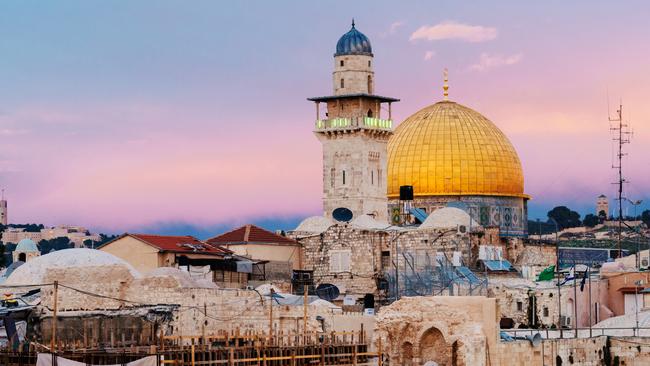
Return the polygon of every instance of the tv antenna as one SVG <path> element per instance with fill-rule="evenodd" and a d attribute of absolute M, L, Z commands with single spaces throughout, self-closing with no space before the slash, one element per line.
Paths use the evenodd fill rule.
<path fill-rule="evenodd" d="M 630 139 L 632 134 L 629 127 L 629 123 L 626 123 L 623 118 L 623 108 L 622 101 L 620 101 L 619 106 L 615 114 L 615 117 L 608 116 L 610 123 L 615 123 L 610 125 L 610 131 L 612 131 L 614 135 L 612 139 L 617 146 L 618 150 L 616 156 L 617 163 L 612 163 L 612 168 L 618 170 L 618 181 L 612 184 L 618 185 L 618 193 L 617 197 L 618 205 L 618 236 L 617 240 L 618 248 L 618 257 L 622 257 L 622 248 L 621 244 L 623 217 L 623 203 L 626 199 L 623 194 L 623 185 L 628 182 L 623 176 L 622 165 L 623 157 L 627 155 L 627 154 L 623 152 L 623 146 L 630 143 Z M 609 109 L 609 102 L 608 104 L 608 111 Z"/>

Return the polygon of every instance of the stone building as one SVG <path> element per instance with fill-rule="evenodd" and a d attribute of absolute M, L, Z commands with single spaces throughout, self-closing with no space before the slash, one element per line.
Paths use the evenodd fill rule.
<path fill-rule="evenodd" d="M 8 210 L 7 201 L 4 196 L 4 188 L 2 191 L 2 195 L 0 199 L 0 225 L 6 226 L 8 223 Z"/>
<path fill-rule="evenodd" d="M 167 267 L 182 268 L 196 276 L 200 276 L 206 279 L 217 283 L 224 287 L 233 287 L 238 288 L 245 287 L 254 270 L 254 264 L 250 261 L 243 261 L 233 256 L 231 251 L 217 246 L 205 243 L 191 236 L 167 236 L 143 234 L 131 234 L 127 233 L 101 246 L 99 250 L 112 254 L 131 264 L 136 269 L 142 273 L 146 273 L 161 267 Z"/>
<path fill-rule="evenodd" d="M 17 287 L 13 290 L 20 294 L 37 286 L 41 288 L 40 301 L 35 310 L 35 321 L 40 322 L 40 343 L 49 341 L 54 295 L 52 284 L 55 280 L 59 284 L 57 297 L 59 340 L 71 342 L 86 341 L 86 334 L 95 337 L 106 343 L 112 342 L 114 336 L 118 339 L 122 336 L 132 337 L 137 330 L 155 334 L 172 335 L 208 335 L 230 330 L 268 332 L 270 326 L 269 299 L 254 291 L 218 288 L 214 282 L 194 277 L 190 273 L 177 268 L 165 267 L 156 269 L 147 273 L 141 273 L 127 262 L 107 252 L 89 249 L 66 249 L 47 254 L 18 267 L 3 284 L 10 286 L 32 286 L 25 289 Z M 273 329 L 277 332 L 298 334 L 303 332 L 304 306 L 287 306 L 275 304 L 273 312 Z M 327 303 L 321 300 L 308 304 L 307 330 L 311 332 L 322 328 L 316 317 L 327 317 L 331 312 Z M 109 332 L 104 329 L 96 329 L 97 319 L 103 324 L 116 326 Z M 128 325 L 120 327 L 120 318 Z M 144 322 L 152 325 L 144 328 Z"/>
<path fill-rule="evenodd" d="M 31 260 L 37 257 L 41 254 L 39 249 L 35 242 L 30 239 L 23 239 L 19 241 L 19 242 L 13 252 L 12 251 L 13 262 L 26 262 Z"/>
<path fill-rule="evenodd" d="M 96 242 L 100 240 L 100 236 L 98 234 L 90 233 L 87 228 L 79 226 L 59 225 L 52 227 L 47 227 L 35 232 L 27 231 L 23 228 L 7 227 L 2 233 L 2 241 L 5 243 L 17 243 L 23 239 L 29 239 L 39 243 L 42 240 L 50 240 L 62 237 L 66 237 L 78 248 L 84 246 L 84 242 L 88 241 L 92 241 Z"/>
<path fill-rule="evenodd" d="M 609 216 L 609 202 L 607 196 L 606 196 L 602 194 L 597 198 L 596 205 L 596 215 L 599 216 L 603 216 L 606 220 Z"/>
<path fill-rule="evenodd" d="M 265 278 L 271 280 L 285 280 L 291 277 L 291 271 L 294 270 L 302 269 L 302 248 L 300 244 L 294 240 L 263 229 L 252 224 L 248 224 L 206 240 L 207 243 L 230 250 L 237 255 L 259 261 L 260 260 L 267 262 L 265 265 Z"/>
<path fill-rule="evenodd" d="M 369 214 L 381 221 L 387 222 L 386 176 L 388 138 L 392 135 L 391 104 L 400 100 L 373 94 L 375 86 L 372 49 L 369 39 L 355 28 L 354 22 L 351 30 L 339 39 L 334 56 L 333 95 L 310 98 L 316 105 L 316 123 L 314 132 L 323 146 L 323 212 L 325 217 L 331 218 L 335 209 L 345 208 L 351 211 L 354 216 Z M 388 104 L 388 119 L 381 119 L 382 104 Z M 325 103 L 326 108 L 321 110 L 320 103 Z"/>

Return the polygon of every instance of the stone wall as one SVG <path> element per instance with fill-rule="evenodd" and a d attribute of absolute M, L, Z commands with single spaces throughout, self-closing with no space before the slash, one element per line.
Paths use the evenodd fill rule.
<path fill-rule="evenodd" d="M 179 305 L 173 316 L 173 320 L 167 327 L 167 335 L 201 335 L 204 328 L 207 334 L 222 330 L 249 330 L 265 332 L 269 330 L 269 299 L 262 300 L 260 295 L 254 291 L 191 287 L 171 276 L 134 278 L 124 266 L 103 266 L 99 267 L 82 267 L 71 270 L 57 268 L 47 270 L 44 282 L 60 281 L 57 303 L 60 317 L 81 316 L 86 312 L 99 313 L 106 311 L 126 310 L 143 305 L 170 304 Z M 303 307 L 274 305 L 274 330 L 293 333 L 303 331 Z M 332 312 L 326 307 L 310 305 L 308 309 L 308 331 L 320 330 L 320 324 L 316 319 L 317 315 L 325 316 Z M 40 311 L 45 317 L 50 316 L 53 308 L 53 286 L 42 287 L 42 295 Z"/>
<path fill-rule="evenodd" d="M 460 252 L 465 263 L 470 252 L 468 235 L 459 236 L 454 232 L 429 229 L 406 229 L 402 231 L 367 230 L 355 228 L 347 224 L 336 224 L 321 234 L 302 238 L 292 237 L 303 245 L 305 258 L 305 269 L 314 271 L 315 283 L 331 283 L 337 285 L 342 293 L 361 295 L 368 293 L 382 296 L 377 288 L 377 280 L 388 274 L 393 274 L 396 269 L 394 263 L 398 266 L 400 272 L 410 272 L 422 270 L 428 265 L 435 265 L 436 253 L 442 253 L 451 261 L 454 251 Z M 350 271 L 337 272 L 332 270 L 332 253 L 349 252 Z"/>
<path fill-rule="evenodd" d="M 498 334 L 497 305 L 495 300 L 477 296 L 459 297 L 437 296 L 433 297 L 416 297 L 404 298 L 380 310 L 377 319 L 374 341 L 376 348 L 380 344 L 390 361 L 390 365 L 420 365 L 433 360 L 441 365 L 471 365 L 480 366 L 490 364 L 490 350 L 497 350 Z"/>
<path fill-rule="evenodd" d="M 600 336 L 591 338 L 577 339 L 562 339 L 544 340 L 540 346 L 534 347 L 529 341 L 500 342 L 497 348 L 498 352 L 493 352 L 497 359 L 495 365 L 559 365 L 559 359 L 562 365 L 583 366 L 618 365 L 634 366 L 650 365 L 650 347 L 647 338 L 629 337 L 612 337 Z"/>

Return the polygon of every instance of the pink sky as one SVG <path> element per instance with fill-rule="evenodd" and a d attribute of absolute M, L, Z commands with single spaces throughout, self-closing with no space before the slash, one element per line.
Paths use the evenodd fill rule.
<path fill-rule="evenodd" d="M 0 45 L 9 58 L 0 62 L 0 80 L 6 80 L 0 96 L 0 185 L 6 188 L 12 222 L 41 222 L 47 224 L 78 224 L 117 232 L 175 220 L 203 226 L 267 217 L 300 217 L 319 213 L 321 204 L 321 155 L 319 143 L 312 134 L 313 106 L 304 98 L 331 93 L 332 55 L 337 38 L 349 29 L 349 20 L 327 13 L 322 5 L 262 5 L 252 14 L 238 4 L 220 14 L 207 2 L 180 15 L 192 23 L 186 27 L 168 25 L 177 8 L 164 5 L 143 22 L 145 8 L 91 9 L 72 1 L 68 12 L 15 6 L 0 22 Z M 565 204 L 584 212 L 591 209 L 598 193 L 613 195 L 612 146 L 607 117 L 607 92 L 613 110 L 621 97 L 635 133 L 625 164 L 630 199 L 648 199 L 650 122 L 650 51 L 648 23 L 634 7 L 621 8 L 623 22 L 615 27 L 603 26 L 610 9 L 600 2 L 587 8 L 553 3 L 547 9 L 513 2 L 506 12 L 483 5 L 469 12 L 447 2 L 439 8 L 421 3 L 403 11 L 385 3 L 378 4 L 374 14 L 362 16 L 362 3 L 351 7 L 350 16 L 357 16 L 357 27 L 371 39 L 375 56 L 378 93 L 403 99 L 392 108 L 397 122 L 441 97 L 442 69 L 449 68 L 451 99 L 475 109 L 494 121 L 512 140 L 524 165 L 527 193 L 533 196 L 531 216 L 538 217 L 555 205 Z M 86 31 L 86 18 L 97 12 L 105 12 L 92 29 Z M 287 7 L 304 16 L 291 17 L 283 12 Z M 110 31 L 118 18 L 125 29 Z M 50 26 L 66 20 L 66 26 Z M 61 39 L 60 48 L 51 46 Z M 271 20 L 268 11 L 279 17 Z"/>

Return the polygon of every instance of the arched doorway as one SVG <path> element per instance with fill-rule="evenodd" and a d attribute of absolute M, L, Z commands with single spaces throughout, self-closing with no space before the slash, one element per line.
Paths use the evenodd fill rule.
<path fill-rule="evenodd" d="M 440 366 L 451 366 L 451 347 L 445 340 L 443 334 L 435 327 L 426 331 L 423 335 L 420 342 L 420 358 L 422 363 L 426 363 L 428 361 L 434 361 Z"/>
<path fill-rule="evenodd" d="M 401 365 L 406 366 L 413 366 L 413 347 L 412 343 L 408 342 L 406 342 L 402 344 L 401 355 L 402 360 Z"/>
<path fill-rule="evenodd" d="M 18 257 L 18 261 L 25 262 L 26 262 L 26 253 L 19 253 Z"/>

